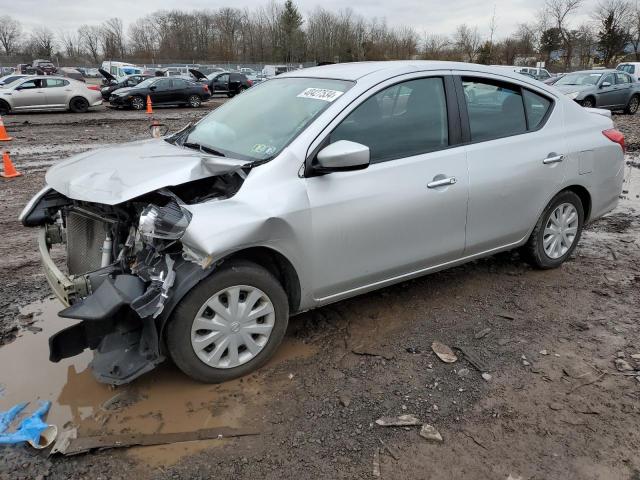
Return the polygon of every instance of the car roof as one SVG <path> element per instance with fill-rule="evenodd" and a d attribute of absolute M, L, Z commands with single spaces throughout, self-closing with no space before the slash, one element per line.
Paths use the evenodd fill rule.
<path fill-rule="evenodd" d="M 385 71 L 389 77 L 406 73 L 434 70 L 445 70 L 468 71 L 483 73 L 494 73 L 498 72 L 502 75 L 518 80 L 522 79 L 521 75 L 506 68 L 495 67 L 477 64 L 459 62 L 416 60 L 408 61 L 384 61 L 341 63 L 309 68 L 283 73 L 278 77 L 298 77 L 325 78 L 354 81 L 377 72 Z"/>
<path fill-rule="evenodd" d="M 568 74 L 572 73 L 585 74 L 593 74 L 614 73 L 622 73 L 618 70 L 614 69 L 600 69 L 596 70 L 584 70 L 566 73 Z M 626 72 L 621 72 L 624 73 Z"/>

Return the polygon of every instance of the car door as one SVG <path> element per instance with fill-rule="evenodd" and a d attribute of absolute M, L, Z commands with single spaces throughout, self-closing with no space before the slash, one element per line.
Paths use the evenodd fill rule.
<path fill-rule="evenodd" d="M 68 102 L 72 93 L 72 89 L 69 81 L 61 79 L 47 79 L 43 81 L 46 86 L 45 94 L 48 106 L 54 108 L 66 108 Z"/>
<path fill-rule="evenodd" d="M 620 105 L 620 99 L 616 84 L 615 75 L 612 73 L 608 73 L 603 75 L 598 83 L 596 93 L 596 107 L 614 107 Z"/>
<path fill-rule="evenodd" d="M 44 81 L 43 79 L 29 79 L 16 86 L 11 94 L 12 109 L 19 110 L 47 108 L 47 104 Z"/>
<path fill-rule="evenodd" d="M 422 78 L 415 74 L 402 81 L 396 78 L 380 85 L 356 105 L 342 112 L 325 131 L 324 146 L 340 140 L 348 140 L 369 146 L 372 161 L 367 169 L 311 177 L 306 180 L 314 242 L 313 269 L 314 295 L 320 300 L 334 297 L 349 291 L 359 291 L 402 278 L 459 258 L 464 251 L 468 187 L 468 176 L 464 149 L 457 140 L 459 129 L 453 125 L 459 119 L 450 77 L 445 74 Z"/>
<path fill-rule="evenodd" d="M 470 143 L 466 146 L 469 172 L 469 204 L 465 255 L 474 255 L 518 243 L 526 237 L 536 222 L 540 213 L 562 184 L 565 173 L 564 156 L 567 152 L 561 108 L 554 108 L 554 99 L 550 94 L 523 87 L 515 83 L 505 82 L 491 75 L 475 75 L 460 77 L 459 90 L 461 96 L 464 138 Z M 473 90 L 485 92 L 483 97 L 468 95 Z"/>
<path fill-rule="evenodd" d="M 174 93 L 172 90 L 173 84 L 173 80 L 169 78 L 160 78 L 150 86 L 150 94 L 152 102 L 155 104 L 171 103 Z"/>
<path fill-rule="evenodd" d="M 186 102 L 188 97 L 191 92 L 189 88 L 189 82 L 183 79 L 173 79 L 172 92 L 171 98 L 172 102 L 179 103 Z"/>
<path fill-rule="evenodd" d="M 616 81 L 616 87 L 618 94 L 619 99 L 618 100 L 619 104 L 626 106 L 628 103 L 632 94 L 632 88 L 631 77 L 625 73 L 615 73 Z"/>
<path fill-rule="evenodd" d="M 228 73 L 224 73 L 219 75 L 215 77 L 213 84 L 214 92 L 219 93 L 225 93 L 229 91 L 229 79 L 230 75 Z"/>

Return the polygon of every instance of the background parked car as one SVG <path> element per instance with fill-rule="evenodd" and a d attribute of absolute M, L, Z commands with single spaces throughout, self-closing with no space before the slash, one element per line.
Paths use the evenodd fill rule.
<path fill-rule="evenodd" d="M 85 82 L 83 73 L 77 69 L 76 68 L 68 67 L 61 67 L 58 72 L 59 75 L 74 79 L 80 81 Z"/>
<path fill-rule="evenodd" d="M 136 86 L 143 81 L 149 78 L 154 78 L 154 74 L 136 74 L 127 76 L 119 81 L 109 73 L 99 68 L 98 70 L 108 83 L 107 85 L 102 87 L 100 91 L 104 100 L 107 101 L 113 92 L 119 89 Z"/>
<path fill-rule="evenodd" d="M 32 66 L 35 70 L 37 74 L 42 75 L 52 75 L 57 73 L 57 70 L 53 63 L 49 60 L 41 59 L 37 59 L 32 62 Z"/>
<path fill-rule="evenodd" d="M 147 95 L 149 95 L 154 105 L 185 105 L 196 108 L 200 106 L 202 102 L 208 100 L 211 96 L 208 86 L 194 81 L 181 78 L 158 77 L 154 77 L 145 80 L 133 87 L 122 88 L 114 91 L 109 98 L 110 105 L 121 107 L 129 107 L 137 110 L 141 110 L 145 108 Z"/>
<path fill-rule="evenodd" d="M 640 104 L 640 84 L 636 83 L 630 75 L 620 70 L 586 70 L 567 74 L 558 80 L 554 86 L 581 105 L 588 108 L 605 108 L 611 110 L 623 110 L 628 114 L 635 114 Z"/>
<path fill-rule="evenodd" d="M 225 94 L 229 97 L 232 97 L 251 87 L 253 83 L 246 75 L 236 72 L 228 72 L 216 73 L 205 76 L 200 70 L 191 69 L 190 73 L 196 78 L 198 82 L 207 84 L 212 95 L 215 94 Z"/>
<path fill-rule="evenodd" d="M 553 85 L 565 75 L 567 75 L 564 73 L 560 73 L 562 74 L 556 74 L 558 75 L 548 78 L 542 82 L 548 85 Z"/>
<path fill-rule="evenodd" d="M 55 76 L 30 76 L 7 85 L 0 87 L 0 114 L 6 114 L 10 112 L 37 110 L 69 110 L 76 113 L 86 112 L 90 107 L 102 104 L 102 99 L 97 86 L 87 85 L 82 82 L 67 78 Z"/>
<path fill-rule="evenodd" d="M 5 85 L 7 85 L 19 79 L 24 78 L 29 76 L 31 75 L 21 74 L 12 74 L 1 77 L 0 78 L 0 86 Z"/>
<path fill-rule="evenodd" d="M 640 62 L 627 62 L 619 64 L 616 68 L 617 70 L 622 71 L 632 76 L 635 82 L 640 81 Z"/>

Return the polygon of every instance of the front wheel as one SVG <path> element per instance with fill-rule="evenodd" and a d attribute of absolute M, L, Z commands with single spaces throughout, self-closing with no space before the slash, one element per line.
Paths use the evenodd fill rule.
<path fill-rule="evenodd" d="M 135 96 L 131 99 L 130 103 L 131 107 L 135 110 L 141 110 L 145 108 L 145 99 L 141 96 Z"/>
<path fill-rule="evenodd" d="M 542 213 L 527 243 L 522 249 L 528 262 L 537 268 L 546 269 L 557 268 L 570 256 L 575 249 L 581 236 L 584 219 L 584 207 L 578 195 L 571 191 L 563 191 L 554 197 Z"/>
<path fill-rule="evenodd" d="M 633 115 L 637 112 L 640 105 L 640 97 L 637 95 L 633 95 L 625 108 L 624 112 L 629 115 Z"/>
<path fill-rule="evenodd" d="M 282 340 L 286 331 L 289 313 L 287 296 L 277 279 L 265 269 L 251 262 L 237 262 L 224 267 L 204 280 L 190 291 L 175 309 L 167 329 L 167 345 L 171 356 L 177 366 L 186 374 L 196 380 L 207 383 L 217 383 L 229 380 L 248 374 L 261 366 L 274 354 Z"/>
<path fill-rule="evenodd" d="M 582 99 L 581 105 L 585 108 L 594 108 L 595 106 L 595 102 L 593 98 L 592 97 L 588 97 L 583 100 Z"/>

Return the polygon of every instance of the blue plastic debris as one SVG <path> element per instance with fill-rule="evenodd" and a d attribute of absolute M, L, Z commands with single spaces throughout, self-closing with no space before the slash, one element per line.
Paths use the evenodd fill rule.
<path fill-rule="evenodd" d="M 29 416 L 23 419 L 15 432 L 6 432 L 7 429 L 18 414 L 26 407 L 27 403 L 20 403 L 5 412 L 0 412 L 0 444 L 15 444 L 24 442 L 28 442 L 34 446 L 39 445 L 41 433 L 51 426 L 44 422 L 44 418 L 48 412 L 51 405 L 51 401 L 41 402 L 40 407 Z"/>

